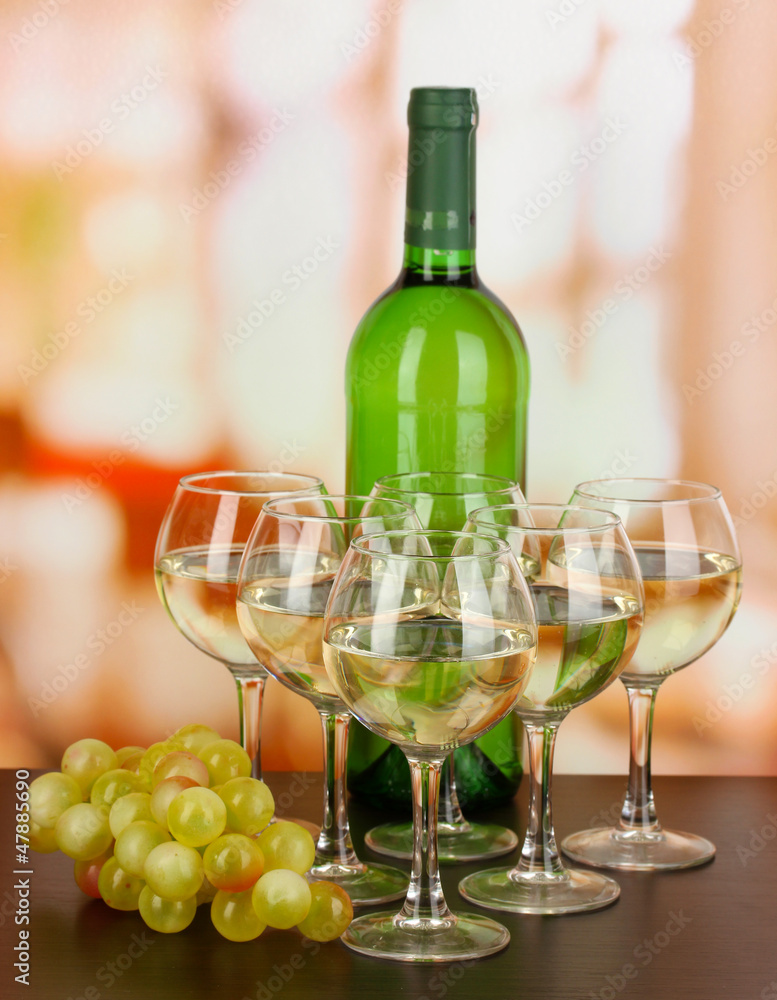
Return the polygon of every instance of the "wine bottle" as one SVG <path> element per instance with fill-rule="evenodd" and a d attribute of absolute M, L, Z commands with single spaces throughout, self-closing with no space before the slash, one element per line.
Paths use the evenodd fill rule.
<path fill-rule="evenodd" d="M 480 282 L 475 263 L 475 136 L 478 108 L 474 89 L 413 88 L 408 109 L 409 139 L 404 259 L 397 281 L 368 309 L 351 340 L 346 369 L 347 421 L 347 487 L 349 493 L 368 494 L 377 478 L 393 473 L 429 471 L 472 472 L 503 476 L 524 484 L 529 362 L 521 331 L 508 309 Z M 456 774 L 459 798 L 464 808 L 509 800 L 520 782 L 520 725 L 513 714 L 479 740 L 456 751 Z M 349 749 L 349 789 L 355 794 L 383 806 L 410 802 L 408 768 L 401 752 L 354 722 Z"/>

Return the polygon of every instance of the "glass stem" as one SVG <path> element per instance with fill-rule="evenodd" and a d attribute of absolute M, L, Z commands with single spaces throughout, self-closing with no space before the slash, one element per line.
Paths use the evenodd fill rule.
<path fill-rule="evenodd" d="M 472 828 L 464 817 L 459 803 L 455 781 L 454 761 L 455 753 L 451 752 L 442 769 L 441 786 L 439 800 L 438 825 L 446 828 L 446 832 L 450 832 L 449 828 L 454 828 L 456 833 L 466 832 Z"/>
<path fill-rule="evenodd" d="M 411 875 L 407 895 L 399 917 L 404 921 L 421 921 L 453 919 L 444 897 L 439 872 L 437 849 L 437 830 L 440 781 L 443 760 L 426 761 L 408 757 L 411 774 L 411 784 L 413 803 L 413 855 Z"/>
<path fill-rule="evenodd" d="M 535 725 L 529 722 L 524 722 L 528 741 L 530 794 L 528 823 L 518 868 L 519 873 L 543 873 L 547 875 L 561 875 L 565 870 L 559 856 L 553 825 L 551 797 L 552 770 L 556 736 L 561 720 L 551 720 L 543 725 Z"/>
<path fill-rule="evenodd" d="M 262 780 L 261 762 L 261 734 L 263 694 L 266 677 L 246 677 L 236 676 L 240 717 L 240 742 L 252 760 L 252 777 Z"/>
<path fill-rule="evenodd" d="M 328 865 L 339 865 L 360 866 L 352 844 L 348 821 L 346 779 L 346 762 L 348 730 L 351 716 L 346 711 L 332 713 L 320 711 L 324 740 L 324 819 L 316 847 L 315 866 Z"/>
<path fill-rule="evenodd" d="M 653 715 L 658 687 L 627 687 L 630 721 L 630 765 L 628 789 L 622 809 L 619 828 L 627 831 L 660 832 L 660 825 L 657 819 L 651 783 L 651 754 Z"/>

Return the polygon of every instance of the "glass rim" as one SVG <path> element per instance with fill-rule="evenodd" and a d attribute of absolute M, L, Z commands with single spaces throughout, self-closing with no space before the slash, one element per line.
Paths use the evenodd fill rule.
<path fill-rule="evenodd" d="M 591 500 L 596 500 L 612 503 L 619 503 L 649 506 L 664 506 L 678 504 L 693 504 L 722 499 L 722 494 L 719 488 L 705 482 L 674 478 L 648 477 L 624 477 L 611 479 L 594 479 L 581 482 L 574 487 L 574 492 Z M 680 487 L 687 487 L 707 491 L 702 495 L 689 496 L 662 500 L 609 496 L 587 490 L 586 488 L 613 482 L 622 483 L 650 484 Z"/>
<path fill-rule="evenodd" d="M 502 528 L 526 533 L 559 535 L 581 533 L 591 534 L 616 529 L 623 526 L 621 517 L 605 509 L 585 507 L 580 505 L 556 503 L 527 503 L 525 504 L 510 504 L 486 506 L 473 510 L 468 516 L 468 521 L 478 525 L 477 515 L 485 511 L 520 510 L 529 511 L 533 509 L 539 510 L 570 511 L 600 516 L 605 523 L 596 525 L 572 527 L 557 526 L 552 528 L 546 528 L 529 525 L 493 525 L 494 528 Z"/>
<path fill-rule="evenodd" d="M 435 497 L 451 496 L 466 497 L 478 495 L 496 495 L 518 489 L 524 495 L 519 483 L 506 477 L 496 475 L 453 471 L 432 471 L 396 473 L 380 477 L 374 482 L 374 488 L 383 488 L 407 495 Z M 506 485 L 496 489 L 478 489 L 468 492 L 450 491 L 408 490 L 391 484 L 389 481 L 411 476 L 423 477 L 428 476 L 454 476 L 461 479 L 488 480 Z"/>
<path fill-rule="evenodd" d="M 413 529 L 403 530 L 399 529 L 359 536 L 351 541 L 350 547 L 361 553 L 387 558 L 414 559 L 430 562 L 453 562 L 494 557 L 512 553 L 510 546 L 504 541 L 496 536 L 478 535 L 467 532 L 442 529 Z M 478 554 L 440 555 L 421 553 L 404 553 L 379 551 L 371 552 L 369 546 L 380 538 L 408 537 L 408 536 L 429 538 L 431 536 L 445 536 L 450 538 L 485 541 L 492 546 L 492 551 Z"/>
<path fill-rule="evenodd" d="M 265 517 L 269 514 L 278 519 L 301 522 L 344 524 L 358 524 L 368 521 L 410 514 L 417 519 L 417 513 L 409 503 L 398 499 L 357 494 L 344 494 L 298 495 L 293 494 L 288 496 L 279 497 L 267 502 L 262 509 L 261 517 Z M 312 498 L 324 501 L 361 501 L 365 504 L 370 503 L 382 503 L 394 505 L 398 508 L 395 513 L 382 514 L 352 515 L 314 514 L 282 511 L 278 508 L 282 505 L 306 502 L 310 502 Z"/>
<path fill-rule="evenodd" d="M 288 493 L 289 491 L 281 489 L 254 490 L 219 488 L 200 485 L 195 481 L 199 479 L 220 478 L 227 480 L 231 478 L 246 477 L 264 478 L 275 477 L 298 481 L 307 483 L 309 490 L 313 490 L 317 487 L 324 487 L 324 482 L 319 477 L 297 473 L 274 472 L 270 470 L 214 470 L 188 474 L 180 478 L 177 486 L 191 492 L 215 495 L 230 495 L 247 497 Z M 303 489 L 295 492 L 305 492 Z"/>

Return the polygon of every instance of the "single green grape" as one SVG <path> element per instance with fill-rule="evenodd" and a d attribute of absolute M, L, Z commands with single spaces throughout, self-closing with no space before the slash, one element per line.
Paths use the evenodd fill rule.
<path fill-rule="evenodd" d="M 181 901 L 174 901 L 158 896 L 147 884 L 141 891 L 139 899 L 139 908 L 140 914 L 147 926 L 156 931 L 163 933 L 176 933 L 184 930 L 190 925 L 195 916 L 197 907 L 194 897 Z"/>
<path fill-rule="evenodd" d="M 146 748 L 138 746 L 129 745 L 115 750 L 119 767 L 123 767 L 127 759 L 134 756 L 141 755 L 144 753 Z"/>
<path fill-rule="evenodd" d="M 90 860 L 105 852 L 109 847 L 113 840 L 108 821 L 107 810 L 97 807 L 90 803 L 83 802 L 70 807 L 59 817 L 55 829 L 56 842 L 59 849 L 74 860 Z"/>
<path fill-rule="evenodd" d="M 297 925 L 300 932 L 306 937 L 319 942 L 325 942 L 334 940 L 342 935 L 353 919 L 353 905 L 346 891 L 334 883 L 326 881 L 318 881 L 311 884 L 311 905 L 308 915 Z"/>
<path fill-rule="evenodd" d="M 242 834 L 229 833 L 219 837 L 205 848 L 203 859 L 205 876 L 217 889 L 229 892 L 240 892 L 252 887 L 262 874 L 264 866 L 264 858 L 261 850 L 255 840 Z"/>
<path fill-rule="evenodd" d="M 174 797 L 167 810 L 167 823 L 171 833 L 180 843 L 193 848 L 209 844 L 223 833 L 226 823 L 226 806 L 219 796 L 212 790 L 198 786 L 184 790 Z"/>
<path fill-rule="evenodd" d="M 156 823 L 168 830 L 167 812 L 171 802 L 181 792 L 189 788 L 198 787 L 193 779 L 182 776 L 177 776 L 170 778 L 166 778 L 156 786 L 151 794 L 151 810 Z"/>
<path fill-rule="evenodd" d="M 29 839 L 30 848 L 37 853 L 53 853 L 59 849 L 57 843 L 55 829 L 44 828 L 31 820 L 29 826 L 30 826 Z"/>
<path fill-rule="evenodd" d="M 146 749 L 141 759 L 139 767 L 139 775 L 147 786 L 147 790 L 151 790 L 154 769 L 160 760 L 167 755 L 182 748 L 176 743 L 174 738 L 171 739 L 154 743 Z"/>
<path fill-rule="evenodd" d="M 258 839 L 258 844 L 264 854 L 265 862 L 265 871 L 276 869 L 288 869 L 301 875 L 310 869 L 315 860 L 315 844 L 310 833 L 298 824 L 288 821 L 279 821 L 266 828 Z"/>
<path fill-rule="evenodd" d="M 144 786 L 139 776 L 125 769 L 117 768 L 106 772 L 96 779 L 91 789 L 90 800 L 93 804 L 99 807 L 103 806 L 109 810 L 118 799 L 131 793 L 144 791 Z"/>
<path fill-rule="evenodd" d="M 120 766 L 124 769 L 139 776 L 140 772 L 140 766 L 146 750 L 142 750 L 128 756 Z M 148 789 L 147 785 L 144 781 L 144 789 Z"/>
<path fill-rule="evenodd" d="M 75 779 L 81 789 L 84 796 L 88 797 L 95 780 L 107 771 L 117 768 L 118 764 L 116 754 L 108 744 L 96 739 L 86 738 L 71 744 L 64 752 L 61 763 L 61 771 Z"/>
<path fill-rule="evenodd" d="M 140 878 L 144 877 L 144 867 L 147 857 L 154 848 L 171 840 L 170 834 L 156 823 L 145 820 L 140 820 L 128 824 L 120 833 L 116 840 L 114 853 L 121 867 L 131 875 Z"/>
<path fill-rule="evenodd" d="M 195 849 L 176 842 L 172 841 L 155 846 L 147 856 L 144 867 L 144 873 L 146 881 L 156 895 L 172 901 L 184 901 L 195 896 L 201 887 L 204 876 L 203 863 L 201 856 Z"/>
<path fill-rule="evenodd" d="M 152 785 L 153 772 L 158 762 L 173 750 L 168 745 L 166 741 L 158 741 L 151 744 L 144 752 L 141 758 L 138 771 L 139 775 L 147 786 L 147 790 L 151 791 Z"/>
<path fill-rule="evenodd" d="M 155 766 L 152 777 L 152 786 L 154 787 L 167 778 L 178 776 L 184 776 L 190 778 L 197 784 L 206 787 L 210 784 L 208 770 L 203 761 L 189 751 L 174 751 L 161 758 Z"/>
<path fill-rule="evenodd" d="M 246 776 L 232 778 L 220 787 L 218 793 L 227 807 L 227 829 L 250 836 L 255 836 L 265 828 L 272 818 L 275 807 L 274 799 L 268 786 L 261 780 Z"/>
<path fill-rule="evenodd" d="M 207 745 L 221 739 L 220 734 L 213 729 L 203 724 L 190 724 L 182 727 L 174 733 L 174 738 L 180 742 L 184 749 L 196 754 Z"/>
<path fill-rule="evenodd" d="M 109 825 L 113 835 L 116 839 L 125 827 L 136 821 L 146 821 L 153 822 L 154 818 L 151 809 L 151 796 L 146 792 L 132 792 L 114 801 L 109 812 Z"/>
<path fill-rule="evenodd" d="M 74 861 L 74 880 L 83 893 L 93 898 L 101 898 L 98 881 L 100 871 L 105 863 L 113 855 L 110 850 L 96 858 L 84 861 Z"/>
<path fill-rule="evenodd" d="M 311 888 L 305 878 L 296 872 L 285 869 L 275 869 L 263 875 L 254 886 L 252 896 L 253 906 L 260 919 L 269 926 L 279 929 L 288 929 L 301 923 L 308 915 L 312 902 Z"/>
<path fill-rule="evenodd" d="M 226 739 L 221 739 L 208 744 L 197 754 L 207 767 L 211 786 L 223 784 L 233 778 L 251 775 L 251 761 L 245 750 L 236 742 Z"/>
<path fill-rule="evenodd" d="M 253 940 L 262 934 L 266 925 L 261 921 L 252 904 L 252 889 L 237 893 L 218 891 L 211 905 L 211 917 L 213 925 L 222 936 L 231 941 L 242 942 Z"/>
<path fill-rule="evenodd" d="M 42 829 L 53 829 L 62 813 L 71 806 L 83 802 L 83 794 L 80 786 L 72 776 L 58 772 L 49 772 L 34 779 L 29 788 L 29 805 L 30 819 Z"/>
<path fill-rule="evenodd" d="M 115 856 L 107 859 L 99 871 L 97 884 L 100 895 L 110 908 L 125 911 L 130 911 L 139 909 L 139 897 L 145 885 L 143 880 L 133 876 L 124 870 L 119 864 Z"/>

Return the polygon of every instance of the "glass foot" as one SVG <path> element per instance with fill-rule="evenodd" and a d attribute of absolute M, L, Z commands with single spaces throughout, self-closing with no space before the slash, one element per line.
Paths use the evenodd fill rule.
<path fill-rule="evenodd" d="M 616 901 L 620 894 L 620 886 L 613 880 L 598 873 L 569 869 L 559 876 L 519 873 L 516 869 L 500 868 L 475 873 L 463 879 L 459 884 L 459 892 L 468 901 L 487 908 L 519 913 L 554 915 L 599 909 Z"/>
<path fill-rule="evenodd" d="M 697 866 L 712 860 L 716 850 L 715 845 L 703 837 L 678 831 L 660 830 L 656 832 L 624 831 L 614 828 L 596 828 L 572 834 L 564 840 L 561 846 L 563 851 L 574 860 L 597 867 L 639 871 L 670 870 Z"/>
<path fill-rule="evenodd" d="M 455 863 L 481 860 L 500 856 L 510 853 L 518 846 L 518 838 L 514 832 L 499 825 L 467 822 L 462 828 L 445 824 L 438 824 L 438 862 L 443 863 Z M 375 852 L 401 859 L 412 859 L 413 847 L 413 828 L 411 823 L 392 823 L 381 825 L 370 830 L 365 837 L 365 844 Z"/>
<path fill-rule="evenodd" d="M 380 864 L 368 864 L 358 863 L 354 865 L 324 864 L 315 865 L 310 871 L 311 879 L 331 881 L 342 887 L 349 895 L 354 905 L 371 905 L 384 903 L 406 897 L 409 881 L 409 875 L 395 868 Z"/>
<path fill-rule="evenodd" d="M 354 951 L 373 957 L 405 962 L 451 962 L 483 957 L 499 951 L 508 945 L 510 938 L 508 930 L 494 920 L 477 914 L 451 915 L 444 919 L 408 919 L 396 914 L 379 913 L 361 917 L 354 920 L 341 938 L 342 942 Z"/>

